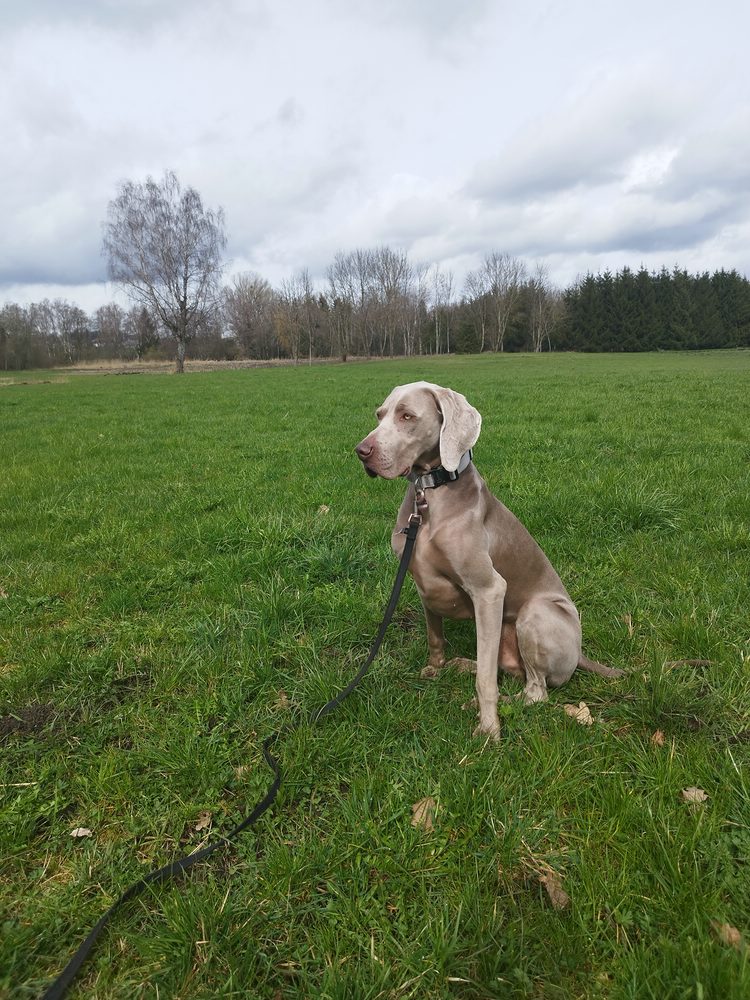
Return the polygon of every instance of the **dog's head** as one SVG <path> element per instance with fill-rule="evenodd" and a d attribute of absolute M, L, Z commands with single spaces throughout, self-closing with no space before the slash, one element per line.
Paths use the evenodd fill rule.
<path fill-rule="evenodd" d="M 455 471 L 463 454 L 476 443 L 481 429 L 481 415 L 459 392 L 427 382 L 421 381 L 394 388 L 376 412 L 378 426 L 357 445 L 355 450 L 369 475 L 391 479 L 407 475 L 410 471 L 425 472 L 439 464 L 449 471 Z"/>

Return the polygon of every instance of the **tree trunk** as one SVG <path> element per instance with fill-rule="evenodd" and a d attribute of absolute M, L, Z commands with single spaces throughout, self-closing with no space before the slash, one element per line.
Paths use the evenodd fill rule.
<path fill-rule="evenodd" d="M 185 341 L 181 338 L 177 340 L 176 373 L 180 374 L 184 373 L 185 347 L 186 349 Z"/>

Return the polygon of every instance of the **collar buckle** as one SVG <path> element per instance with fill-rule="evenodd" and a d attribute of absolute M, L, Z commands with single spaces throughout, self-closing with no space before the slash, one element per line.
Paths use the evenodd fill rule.
<path fill-rule="evenodd" d="M 455 482 L 471 463 L 473 456 L 471 448 L 462 456 L 456 471 L 448 471 L 441 465 L 423 474 L 410 472 L 407 477 L 415 488 L 415 511 L 413 516 L 422 516 L 427 512 L 428 502 L 425 493 L 425 489 L 433 489 L 451 482 Z"/>

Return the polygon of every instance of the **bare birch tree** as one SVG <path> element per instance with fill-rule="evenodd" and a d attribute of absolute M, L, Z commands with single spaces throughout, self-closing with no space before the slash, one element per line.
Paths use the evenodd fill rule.
<path fill-rule="evenodd" d="M 468 300 L 475 328 L 479 335 L 480 343 L 479 348 L 480 354 L 485 350 L 488 322 L 489 303 L 486 277 L 483 267 L 468 273 L 465 280 L 464 293 Z"/>
<path fill-rule="evenodd" d="M 138 360 L 142 360 L 148 351 L 159 344 L 159 333 L 156 323 L 146 307 L 135 305 L 127 313 L 125 326 L 127 343 L 135 353 Z"/>
<path fill-rule="evenodd" d="M 383 335 L 381 346 L 382 354 L 389 353 L 392 357 L 396 352 L 396 338 L 399 331 L 404 329 L 405 313 L 412 276 L 411 267 L 405 252 L 382 246 L 373 251 L 372 259 L 379 310 L 379 325 Z"/>
<path fill-rule="evenodd" d="M 91 351 L 93 343 L 87 314 L 79 307 L 63 299 L 56 299 L 52 301 L 47 299 L 31 305 L 30 312 L 32 323 L 41 336 L 46 339 L 53 354 L 62 355 L 63 362 L 70 364 L 80 361 Z"/>
<path fill-rule="evenodd" d="M 98 308 L 94 315 L 95 327 L 98 333 L 98 339 L 100 348 L 108 358 L 123 358 L 126 347 L 126 312 L 116 303 L 111 303 Z"/>
<path fill-rule="evenodd" d="M 365 249 L 357 249 L 349 255 L 357 292 L 357 310 L 361 349 L 365 356 L 370 356 L 372 352 L 373 333 L 371 323 L 371 317 L 375 301 L 374 284 L 374 268 L 373 251 Z"/>
<path fill-rule="evenodd" d="M 439 264 L 434 264 L 432 270 L 432 293 L 433 325 L 435 336 L 435 353 L 441 353 L 442 337 L 445 336 L 445 351 L 450 353 L 450 323 L 453 286 L 453 271 L 442 272 Z"/>
<path fill-rule="evenodd" d="M 412 355 L 418 352 L 421 353 L 421 330 L 428 314 L 428 306 L 430 279 L 430 266 L 425 263 L 414 265 L 412 283 L 409 294 L 409 320 L 408 331 L 405 344 L 405 354 Z"/>
<path fill-rule="evenodd" d="M 225 288 L 223 294 L 223 309 L 226 322 L 246 357 L 265 357 L 270 355 L 270 331 L 274 300 L 274 293 L 268 281 L 255 272 L 245 272 L 235 276 L 230 286 Z"/>
<path fill-rule="evenodd" d="M 300 302 L 300 312 L 303 332 L 307 340 L 308 352 L 308 364 L 312 365 L 315 325 L 315 314 L 317 310 L 313 284 L 308 269 L 305 268 L 298 272 L 296 281 Z"/>
<path fill-rule="evenodd" d="M 357 295 L 354 271 L 351 266 L 350 255 L 338 251 L 327 271 L 329 287 L 329 300 L 331 319 L 331 328 L 336 341 L 337 352 L 345 363 L 353 347 L 355 328 L 355 316 Z"/>
<path fill-rule="evenodd" d="M 492 252 L 485 257 L 483 267 L 486 288 L 492 310 L 492 349 L 503 352 L 508 325 L 525 279 L 526 267 L 522 260 L 503 253 Z"/>
<path fill-rule="evenodd" d="M 551 339 L 550 335 L 559 314 L 562 300 L 559 291 L 552 286 L 547 265 L 537 261 L 533 275 L 529 281 L 529 288 L 531 296 L 530 322 L 532 347 L 535 352 L 542 352 L 546 341 L 547 350 L 551 350 Z"/>
<path fill-rule="evenodd" d="M 103 247 L 107 257 L 111 279 L 123 285 L 131 297 L 152 311 L 177 342 L 177 372 L 183 372 L 186 345 L 201 321 L 206 321 L 215 306 L 222 267 L 222 255 L 226 245 L 223 211 L 205 209 L 200 196 L 193 187 L 182 188 L 175 173 L 168 170 L 158 183 L 149 176 L 143 184 L 127 181 L 122 184 L 116 198 L 110 202 L 104 230 Z"/>
<path fill-rule="evenodd" d="M 281 282 L 277 296 L 276 306 L 274 316 L 276 333 L 280 344 L 293 359 L 295 364 L 298 364 L 306 321 L 305 310 L 305 281 L 300 271 L 289 279 L 285 279 Z"/>

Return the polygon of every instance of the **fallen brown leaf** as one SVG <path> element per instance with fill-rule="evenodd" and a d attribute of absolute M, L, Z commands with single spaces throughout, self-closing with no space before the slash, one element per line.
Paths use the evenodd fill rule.
<path fill-rule="evenodd" d="M 634 634 L 634 628 L 631 614 L 628 614 L 623 617 L 623 620 L 627 627 L 629 637 L 632 638 Z"/>
<path fill-rule="evenodd" d="M 651 744 L 657 747 L 662 747 L 665 743 L 665 735 L 662 730 L 657 730 L 651 735 L 650 740 Z"/>
<path fill-rule="evenodd" d="M 411 825 L 416 828 L 420 828 L 429 833 L 434 829 L 434 818 L 437 811 L 437 804 L 434 798 L 428 796 L 412 805 L 412 816 Z"/>
<path fill-rule="evenodd" d="M 326 514 L 329 513 L 330 509 L 329 505 L 321 504 L 318 509 L 318 513 L 322 514 Z"/>
<path fill-rule="evenodd" d="M 743 941 L 741 932 L 735 927 L 726 923 L 721 923 L 717 921 L 711 921 L 711 927 L 721 942 L 726 945 L 734 948 L 737 950 L 742 950 Z"/>
<path fill-rule="evenodd" d="M 562 910 L 568 907 L 570 903 L 570 896 L 565 892 L 557 875 L 552 872 L 540 877 L 540 881 L 546 890 L 551 904 L 555 910 Z"/>
<path fill-rule="evenodd" d="M 581 702 L 577 705 L 569 704 L 564 704 L 564 709 L 567 715 L 574 719 L 581 725 L 592 725 L 594 720 L 588 707 L 585 702 Z"/>
<path fill-rule="evenodd" d="M 201 811 L 199 815 L 198 820 L 194 828 L 194 832 L 200 832 L 210 828 L 212 824 L 212 814 L 208 811 Z"/>
<path fill-rule="evenodd" d="M 289 699 L 285 691 L 283 689 L 278 692 L 277 704 L 279 708 L 285 709 L 289 709 L 290 705 Z"/>
<path fill-rule="evenodd" d="M 699 804 L 707 801 L 708 797 L 707 793 L 703 789 L 692 786 L 681 790 L 681 797 L 684 802 L 691 804 Z"/>
<path fill-rule="evenodd" d="M 8 598 L 8 594 L 3 587 L 0 586 L 0 599 L 6 599 Z"/>
<path fill-rule="evenodd" d="M 84 838 L 92 836 L 92 832 L 90 829 L 83 827 L 77 827 L 70 831 L 69 837 L 78 838 Z"/>

